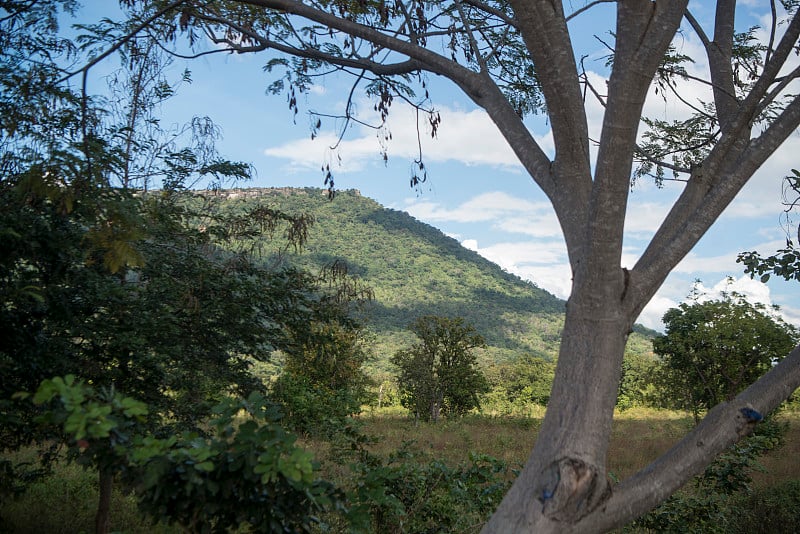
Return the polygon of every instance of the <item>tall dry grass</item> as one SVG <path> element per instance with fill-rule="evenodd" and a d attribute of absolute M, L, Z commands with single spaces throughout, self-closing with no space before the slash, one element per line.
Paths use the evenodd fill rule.
<path fill-rule="evenodd" d="M 373 452 L 383 455 L 397 449 L 405 442 L 412 442 L 412 446 L 423 458 L 442 459 L 454 465 L 466 461 L 470 452 L 486 453 L 510 464 L 524 464 L 535 440 L 542 420 L 543 411 L 531 417 L 471 415 L 456 420 L 433 423 L 417 423 L 396 411 L 383 413 L 375 411 L 360 416 L 364 432 L 378 439 L 370 448 Z M 621 479 L 631 475 L 651 462 L 677 442 L 692 428 L 693 421 L 690 415 L 680 412 L 647 408 L 634 408 L 615 414 L 608 460 L 608 470 L 616 477 Z M 768 486 L 790 480 L 800 480 L 800 412 L 786 412 L 778 416 L 789 423 L 785 446 L 762 458 L 766 473 L 755 473 L 754 481 L 757 486 Z"/>

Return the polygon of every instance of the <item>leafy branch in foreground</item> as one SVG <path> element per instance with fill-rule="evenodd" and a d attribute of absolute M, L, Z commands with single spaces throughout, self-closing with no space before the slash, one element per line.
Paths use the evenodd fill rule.
<path fill-rule="evenodd" d="M 296 438 L 281 428 L 278 409 L 255 392 L 246 399 L 226 399 L 213 409 L 209 435 L 204 437 L 192 431 L 163 438 L 151 436 L 141 424 L 149 409 L 143 403 L 113 392 L 100 392 L 69 375 L 44 381 L 32 398 L 35 403 L 49 406 L 40 423 L 60 426 L 68 438 L 72 457 L 85 466 L 116 473 L 126 486 L 135 492 L 141 510 L 153 519 L 179 525 L 191 532 L 227 532 L 232 528 L 246 527 L 255 532 L 310 532 L 321 512 L 341 506 L 343 497 L 332 485 L 317 479 L 318 467 L 311 453 L 295 445 Z"/>

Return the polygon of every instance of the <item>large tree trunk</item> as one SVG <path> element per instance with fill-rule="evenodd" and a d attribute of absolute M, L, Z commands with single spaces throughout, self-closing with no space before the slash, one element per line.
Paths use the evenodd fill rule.
<path fill-rule="evenodd" d="M 483 533 L 589 533 L 602 532 L 624 525 L 656 506 L 701 471 L 714 457 L 751 432 L 758 421 L 748 416 L 752 409 L 761 414 L 769 414 L 800 385 L 800 346 L 762 378 L 729 402 L 718 405 L 685 437 L 657 460 L 620 484 L 612 485 L 607 478 L 606 458 L 624 348 L 632 320 L 620 300 L 605 295 L 606 306 L 598 308 L 586 303 L 602 302 L 602 290 L 575 290 L 568 304 L 557 372 L 546 416 L 533 450 L 524 468 L 484 529 Z"/>
<path fill-rule="evenodd" d="M 546 416 L 529 459 L 504 500 L 484 529 L 484 533 L 594 531 L 591 524 L 579 521 L 603 503 L 611 495 L 611 487 L 606 475 L 606 458 L 622 360 L 631 320 L 623 314 L 620 298 L 602 298 L 599 285 L 575 293 L 568 304 L 557 370 Z"/>

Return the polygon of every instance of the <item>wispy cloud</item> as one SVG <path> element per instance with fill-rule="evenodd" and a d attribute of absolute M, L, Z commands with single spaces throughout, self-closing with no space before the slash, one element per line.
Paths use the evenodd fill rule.
<path fill-rule="evenodd" d="M 357 125 L 337 146 L 338 137 L 333 130 L 322 131 L 313 141 L 309 138 L 297 138 L 276 146 L 265 148 L 264 154 L 271 157 L 287 160 L 286 168 L 292 172 L 319 168 L 321 163 L 336 162 L 338 172 L 353 172 L 362 170 L 365 166 L 382 164 L 381 150 L 386 149 L 390 158 L 418 159 L 421 145 L 424 160 L 432 162 L 457 162 L 468 165 L 484 165 L 504 168 L 508 170 L 520 170 L 521 166 L 509 146 L 487 114 L 481 110 L 464 111 L 446 107 L 438 108 L 442 121 L 438 128 L 437 137 L 432 137 L 429 126 L 424 118 L 419 116 L 408 105 L 396 104 L 385 129 L 378 131 Z M 545 150 L 551 150 L 552 141 L 548 134 L 537 139 Z"/>
<path fill-rule="evenodd" d="M 440 223 L 444 222 L 459 223 L 489 222 L 492 228 L 508 233 L 513 233 L 538 237 L 561 237 L 561 231 L 551 205 L 547 202 L 522 199 L 501 191 L 493 191 L 480 194 L 453 208 L 448 208 L 439 203 L 425 200 L 410 199 L 404 208 L 408 213 L 421 220 L 433 223 Z"/>

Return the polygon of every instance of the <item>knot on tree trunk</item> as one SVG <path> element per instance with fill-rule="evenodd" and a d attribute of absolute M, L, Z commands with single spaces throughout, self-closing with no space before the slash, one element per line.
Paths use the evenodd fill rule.
<path fill-rule="evenodd" d="M 611 494 L 611 486 L 603 471 L 579 459 L 571 458 L 562 458 L 549 465 L 543 472 L 543 484 L 537 492 L 537 498 L 543 505 L 542 514 L 553 520 L 574 523 L 586 516 L 609 498 Z"/>

